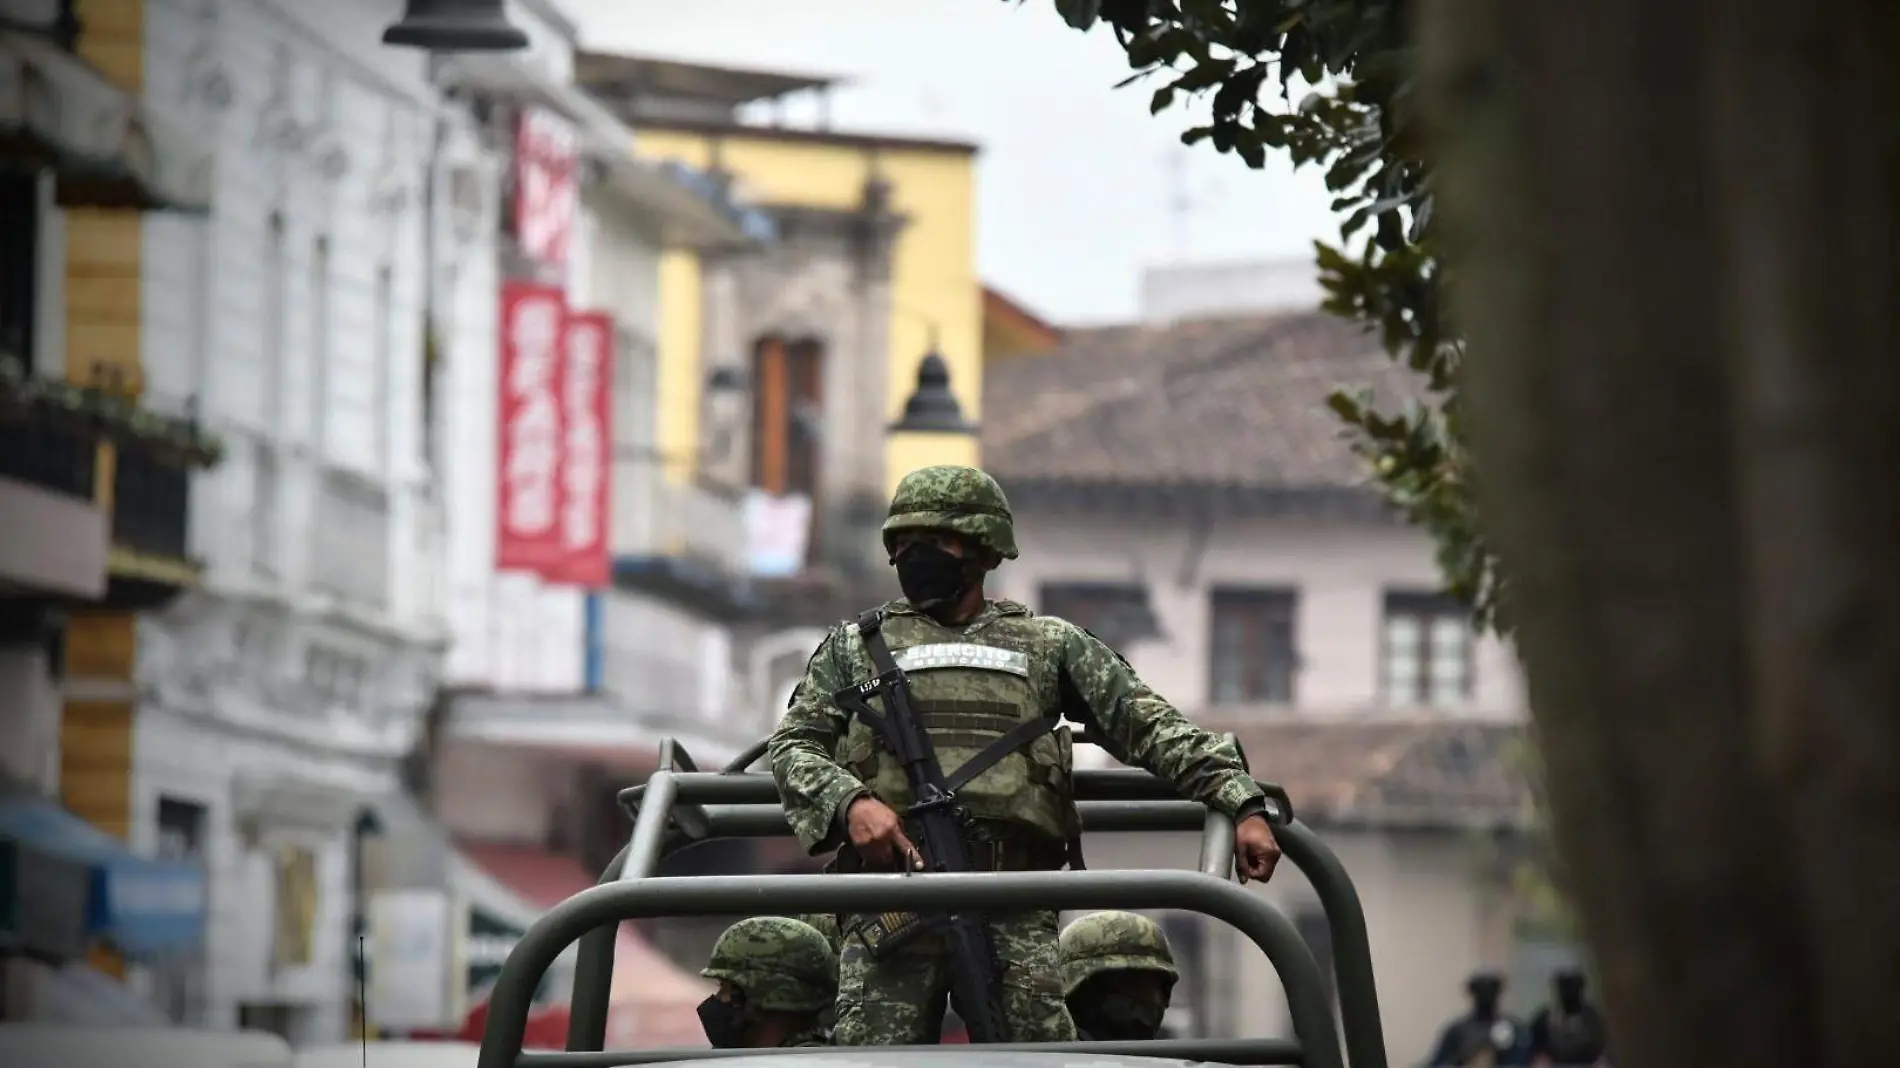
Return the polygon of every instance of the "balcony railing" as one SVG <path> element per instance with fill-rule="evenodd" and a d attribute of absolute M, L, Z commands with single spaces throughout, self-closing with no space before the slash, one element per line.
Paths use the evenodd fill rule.
<path fill-rule="evenodd" d="M 188 559 L 190 474 L 185 470 L 159 461 L 137 449 L 121 447 L 116 450 L 111 524 L 113 545 L 144 555 L 179 560 Z"/>
<path fill-rule="evenodd" d="M 28 417 L 24 419 L 0 421 L 0 476 L 16 479 L 65 496 L 87 501 L 95 500 L 96 442 L 61 427 Z"/>
<path fill-rule="evenodd" d="M 645 455 L 617 460 L 613 549 L 618 573 L 624 578 L 650 579 L 686 595 L 732 599 L 744 589 L 747 575 L 743 500 L 739 494 L 701 483 L 677 483 L 666 478 L 663 464 L 655 457 Z"/>

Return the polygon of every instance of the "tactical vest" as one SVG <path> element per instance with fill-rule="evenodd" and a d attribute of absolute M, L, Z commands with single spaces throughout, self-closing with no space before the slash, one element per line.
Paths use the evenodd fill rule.
<path fill-rule="evenodd" d="M 898 666 L 908 678 L 915 712 L 946 773 L 953 773 L 995 741 L 1024 724 L 1056 715 L 1052 666 L 1044 628 L 1021 606 L 1002 602 L 989 620 L 967 628 L 949 628 L 918 614 L 889 614 L 881 628 Z M 973 819 L 1017 826 L 1058 841 L 1072 837 L 1078 825 L 1072 794 L 1073 753 L 1069 732 L 1052 730 L 1034 738 L 964 784 L 956 796 Z M 872 728 L 854 718 L 840 743 L 837 759 L 882 801 L 901 812 L 910 802 L 910 788 L 904 772 Z M 860 652 L 857 677 L 869 677 L 869 666 Z"/>

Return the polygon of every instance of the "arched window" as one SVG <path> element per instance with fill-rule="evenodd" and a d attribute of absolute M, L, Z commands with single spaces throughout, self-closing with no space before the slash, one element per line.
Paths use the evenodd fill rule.
<path fill-rule="evenodd" d="M 819 447 L 823 422 L 822 389 L 823 344 L 813 338 L 793 341 L 769 335 L 754 346 L 752 374 L 753 398 L 752 484 L 773 494 L 798 494 L 815 500 L 818 495 Z"/>

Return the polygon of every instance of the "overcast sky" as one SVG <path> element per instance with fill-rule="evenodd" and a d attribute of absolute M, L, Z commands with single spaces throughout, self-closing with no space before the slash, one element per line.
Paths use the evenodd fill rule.
<path fill-rule="evenodd" d="M 1121 320 L 1136 316 L 1139 273 L 1144 266 L 1173 262 L 1249 261 L 1306 257 L 1313 239 L 1334 232 L 1323 185 L 1314 172 L 1295 173 L 1279 159 L 1259 173 L 1205 145 L 1182 149 L 1177 134 L 1189 124 L 1184 114 L 1148 115 L 1149 92 L 1138 86 L 1110 88 L 1129 73 L 1120 48 L 1106 32 L 1078 34 L 1062 23 L 1045 0 L 801 0 L 557 0 L 580 24 L 588 48 L 844 76 L 854 84 L 834 92 L 831 115 L 836 128 L 969 139 L 981 143 L 979 265 L 985 278 L 1051 319 L 1068 323 Z M 788 121 L 810 121 L 811 109 L 792 108 Z"/>

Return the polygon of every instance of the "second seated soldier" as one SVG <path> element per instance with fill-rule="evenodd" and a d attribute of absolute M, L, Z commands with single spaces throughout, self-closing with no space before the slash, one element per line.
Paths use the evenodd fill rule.
<path fill-rule="evenodd" d="M 785 917 L 752 917 L 733 924 L 718 938 L 702 976 L 719 981 L 719 989 L 699 1006 L 699 1017 L 709 1043 L 715 1048 L 777 1048 L 828 1045 L 821 1017 L 836 1001 L 836 959 L 823 934 L 803 922 Z"/>
<path fill-rule="evenodd" d="M 1146 770 L 1234 821 L 1236 867 L 1242 881 L 1268 879 L 1280 855 L 1260 791 L 1232 744 L 1192 723 L 1142 681 L 1119 654 L 1075 624 L 984 595 L 985 575 L 1018 554 L 1010 508 L 1001 487 L 981 469 L 937 465 L 909 473 L 894 494 L 881 534 L 904 596 L 833 629 L 815 652 L 768 747 L 769 758 L 788 820 L 803 845 L 815 856 L 836 849 L 838 871 L 921 871 L 945 861 L 919 849 L 921 811 L 912 808 L 916 759 L 900 761 L 889 744 L 890 695 L 881 725 L 847 709 L 854 688 L 902 675 L 914 719 L 933 749 L 961 830 L 960 849 L 974 870 L 1019 871 L 1081 867 L 1069 734 L 1056 729 L 1062 716 L 1085 727 L 1090 740 L 1124 763 Z M 911 915 L 845 916 L 835 1040 L 836 1045 L 934 1044 L 957 970 L 952 943 L 942 929 Z M 1009 1041 L 1068 1041 L 1077 1037 L 1060 982 L 1057 911 L 1027 903 L 1022 910 L 987 916 L 987 988 Z M 956 1005 L 978 1042 L 976 1010 Z"/>
<path fill-rule="evenodd" d="M 1081 1039 L 1090 1041 L 1147 1040 L 1162 1037 L 1163 1023 L 1179 975 L 1164 930 L 1148 917 L 1124 911 L 1103 911 L 1081 916 L 1061 931 L 1060 946 L 1065 997 Z"/>

